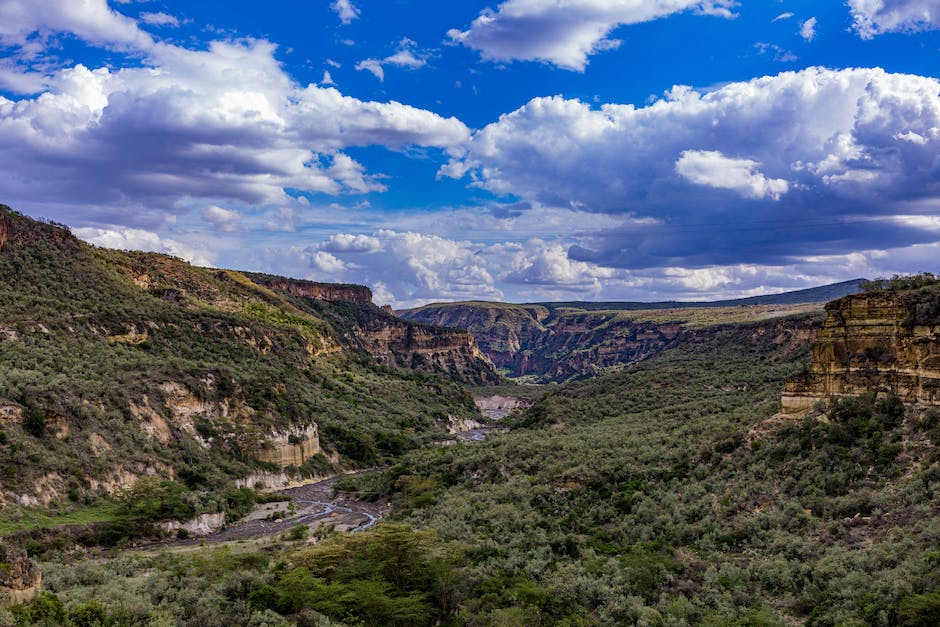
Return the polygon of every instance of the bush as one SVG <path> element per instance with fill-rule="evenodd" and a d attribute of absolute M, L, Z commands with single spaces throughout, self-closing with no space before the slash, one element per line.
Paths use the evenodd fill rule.
<path fill-rule="evenodd" d="M 899 606 L 899 623 L 906 627 L 934 627 L 940 624 L 940 592 L 930 592 L 904 599 Z"/>

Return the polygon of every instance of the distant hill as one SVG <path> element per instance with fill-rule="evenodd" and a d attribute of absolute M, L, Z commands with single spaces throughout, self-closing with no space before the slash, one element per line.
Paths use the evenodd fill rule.
<path fill-rule="evenodd" d="M 727 300 L 700 302 L 684 301 L 640 302 L 601 302 L 577 301 L 536 303 L 549 309 L 572 308 L 588 311 L 607 310 L 637 310 L 740 306 L 745 305 L 771 305 L 822 304 L 849 295 L 861 292 L 862 286 L 869 279 L 859 278 L 847 281 L 811 288 L 774 294 Z"/>
<path fill-rule="evenodd" d="M 686 338 L 688 333 L 723 324 L 744 323 L 822 311 L 822 303 L 860 292 L 865 279 L 855 280 L 780 294 L 711 302 L 563 302 L 518 304 L 477 301 L 433 304 L 397 313 L 407 320 L 463 329 L 472 332 L 480 347 L 490 360 L 508 376 L 533 378 L 538 381 L 559 381 L 596 375 L 610 369 L 618 369 L 656 355 Z"/>

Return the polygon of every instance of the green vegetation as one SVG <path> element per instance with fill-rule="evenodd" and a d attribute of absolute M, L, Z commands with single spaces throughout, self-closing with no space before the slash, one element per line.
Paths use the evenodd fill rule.
<path fill-rule="evenodd" d="M 393 461 L 404 452 L 441 436 L 448 416 L 475 417 L 471 395 L 443 375 L 380 366 L 346 339 L 355 321 L 344 318 L 345 305 L 291 298 L 256 284 L 240 273 L 195 267 L 166 255 L 105 250 L 82 244 L 56 225 L 38 223 L 0 207 L 0 219 L 9 225 L 10 238 L 0 252 L 0 411 L 5 418 L 0 433 L 0 479 L 8 495 L 32 495 L 40 488 L 51 503 L 43 516 L 33 515 L 10 503 L 0 516 L 4 529 L 24 528 L 100 505 L 100 499 L 136 478 L 156 473 L 174 479 L 186 504 L 224 509 L 218 500 L 234 487 L 234 480 L 258 471 L 281 469 L 255 460 L 276 432 L 317 423 L 324 453 L 291 472 L 321 475 L 339 469 L 327 456 L 338 452 L 340 467 L 360 467 Z M 379 307 L 356 305 L 357 320 L 385 319 Z M 110 519 L 89 510 L 89 519 Z"/>
<path fill-rule="evenodd" d="M 708 343 L 683 345 L 626 372 L 560 388 L 525 413 L 511 433 L 480 444 L 414 452 L 388 473 L 387 485 L 398 486 L 398 518 L 416 527 L 434 529 L 444 541 L 460 542 L 467 555 L 459 567 L 461 609 L 469 624 L 495 624 L 511 615 L 525 624 L 782 624 L 796 620 L 815 624 L 920 624 L 933 614 L 940 571 L 936 550 L 940 524 L 932 514 L 940 504 L 940 454 L 924 435 L 936 427 L 936 415 L 907 413 L 895 397 L 835 399 L 825 411 L 797 419 L 774 419 L 782 378 L 806 366 L 807 342 L 798 348 L 761 325 L 725 328 Z M 427 498 L 415 499 L 405 485 L 422 485 Z"/>
<path fill-rule="evenodd" d="M 118 516 L 119 507 L 115 502 L 105 500 L 95 505 L 87 507 L 78 507 L 70 511 L 46 511 L 34 509 L 8 507 L 0 518 L 0 536 L 23 530 L 70 525 L 83 525 L 114 520 Z"/>
<path fill-rule="evenodd" d="M 927 287 L 932 287 L 940 285 L 940 278 L 932 273 L 927 272 L 911 275 L 895 275 L 888 279 L 881 278 L 866 282 L 862 286 L 863 290 L 867 292 L 896 291 L 918 290 Z"/>
<path fill-rule="evenodd" d="M 177 624 L 266 624 L 461 625 L 590 625 L 649 624 L 774 625 L 802 622 L 814 625 L 933 625 L 940 605 L 940 523 L 933 514 L 940 505 L 940 412 L 908 410 L 891 395 L 836 399 L 799 419 L 776 416 L 782 378 L 807 366 L 809 319 L 722 327 L 707 340 L 673 348 L 624 372 L 557 388 L 516 419 L 511 432 L 480 443 L 414 450 L 381 474 L 345 478 L 337 487 L 367 498 L 395 500 L 394 519 L 367 533 L 331 536 L 321 544 L 299 549 L 307 530 L 283 536 L 281 548 L 168 556 L 126 555 L 111 561 L 43 562 L 51 591 L 68 615 L 96 599 L 108 617 L 133 606 L 137 625 L 160 616 Z M 197 601 L 186 596 L 186 583 L 209 572 L 210 589 Z M 82 585 L 77 569 L 97 572 L 96 586 Z M 131 591 L 120 597 L 109 586 Z"/>

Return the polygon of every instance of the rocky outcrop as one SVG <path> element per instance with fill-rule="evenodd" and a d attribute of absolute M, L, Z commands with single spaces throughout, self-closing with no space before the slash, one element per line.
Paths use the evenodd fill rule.
<path fill-rule="evenodd" d="M 156 528 L 168 534 L 173 533 L 179 533 L 181 529 L 188 535 L 200 537 L 209 535 L 221 529 L 225 523 L 225 516 L 224 512 L 219 512 L 215 513 L 207 513 L 199 515 L 187 521 L 180 521 L 174 520 L 161 522 L 156 524 Z"/>
<path fill-rule="evenodd" d="M 489 384 L 498 382 L 499 378 L 487 357 L 480 350 L 471 334 L 465 331 L 412 324 L 388 315 L 383 315 L 382 319 L 359 327 L 352 340 L 373 357 L 377 362 L 395 367 L 441 373 L 463 382 L 475 384 Z"/>
<path fill-rule="evenodd" d="M 260 285 L 296 297 L 291 301 L 301 309 L 328 320 L 342 345 L 353 350 L 367 353 L 378 363 L 392 367 L 442 373 L 458 381 L 473 384 L 496 383 L 499 379 L 490 362 L 477 345 L 473 336 L 465 331 L 452 328 L 446 329 L 404 321 L 391 313 L 388 308 L 376 307 L 371 300 L 371 292 L 363 286 L 322 284 L 267 275 L 249 274 L 250 278 Z M 323 302 L 313 303 L 302 299 L 311 299 Z"/>
<path fill-rule="evenodd" d="M 263 445 L 255 450 L 254 457 L 259 461 L 271 463 L 284 468 L 291 466 L 299 467 L 307 460 L 321 452 L 318 430 L 316 423 L 305 426 L 296 426 L 271 434 Z"/>
<path fill-rule="evenodd" d="M 848 296 L 826 305 L 827 317 L 814 343 L 812 363 L 809 372 L 792 377 L 786 383 L 782 397 L 783 411 L 792 415 L 810 408 L 817 400 L 836 395 L 856 395 L 871 389 L 894 392 L 906 402 L 940 406 L 940 318 L 934 310 L 938 296 L 929 291 L 913 292 L 884 291 Z"/>
<path fill-rule="evenodd" d="M 303 280 L 252 273 L 247 275 L 256 283 L 273 290 L 284 292 L 298 297 L 335 302 L 372 303 L 372 294 L 370 288 L 360 285 L 320 283 Z"/>
<path fill-rule="evenodd" d="M 42 577 L 39 567 L 27 555 L 23 550 L 10 546 L 0 545 L 0 596 L 6 604 L 13 605 L 29 602 L 37 596 L 41 589 Z"/>
<path fill-rule="evenodd" d="M 491 396 L 474 396 L 474 403 L 483 416 L 492 420 L 501 420 L 517 409 L 523 409 L 531 406 L 534 401 L 528 399 L 511 396 L 499 395 L 493 395 Z"/>

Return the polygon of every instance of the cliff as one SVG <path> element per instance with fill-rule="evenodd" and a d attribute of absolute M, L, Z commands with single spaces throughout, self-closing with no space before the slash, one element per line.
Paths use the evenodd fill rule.
<path fill-rule="evenodd" d="M 368 287 L 357 285 L 321 283 L 262 274 L 256 273 L 245 273 L 251 280 L 270 289 L 276 290 L 300 297 L 335 302 L 372 303 L 372 292 Z"/>
<path fill-rule="evenodd" d="M 336 335 L 338 342 L 352 350 L 367 354 L 374 361 L 385 366 L 443 374 L 454 380 L 475 385 L 497 384 L 499 377 L 488 357 L 479 348 L 472 334 L 460 329 L 434 326 L 404 320 L 370 303 L 352 302 L 331 302 L 294 295 L 293 301 L 296 306 L 329 322 Z"/>
<path fill-rule="evenodd" d="M 464 329 L 473 334 L 482 350 L 495 366 L 513 377 L 530 377 L 542 381 L 562 381 L 600 374 L 611 369 L 620 369 L 654 356 L 684 341 L 693 340 L 698 330 L 721 324 L 758 321 L 819 310 L 815 305 L 685 308 L 638 310 L 590 310 L 544 304 L 528 305 L 476 302 L 431 305 L 398 313 L 404 319 Z"/>
<path fill-rule="evenodd" d="M 787 379 L 782 397 L 784 413 L 798 413 L 811 407 L 817 400 L 836 395 L 856 395 L 870 389 L 892 391 L 909 403 L 940 405 L 940 295 L 936 287 L 912 291 L 882 291 L 848 296 L 826 305 L 827 317 L 813 346 L 811 371 Z"/>

